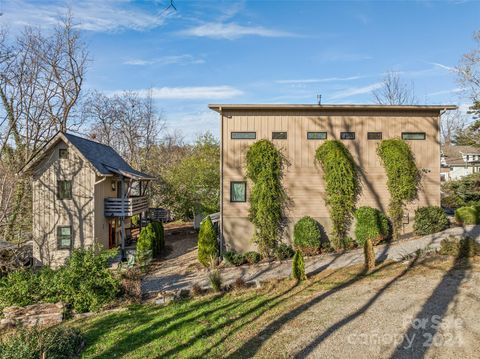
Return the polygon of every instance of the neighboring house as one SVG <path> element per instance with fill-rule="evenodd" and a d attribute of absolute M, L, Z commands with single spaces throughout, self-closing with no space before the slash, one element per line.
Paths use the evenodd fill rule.
<path fill-rule="evenodd" d="M 221 203 L 220 232 L 224 248 L 242 251 L 253 249 L 252 240 L 254 228 L 248 218 L 251 183 L 245 178 L 245 153 L 249 146 L 259 139 L 268 139 L 281 149 L 288 162 L 284 172 L 283 183 L 289 198 L 289 204 L 285 212 L 288 221 L 284 240 L 291 241 L 293 225 L 302 217 L 307 215 L 316 219 L 328 233 L 331 227 L 328 210 L 325 204 L 324 182 L 320 166 L 315 163 L 315 150 L 327 139 L 340 139 L 349 150 L 359 168 L 362 191 L 356 206 L 373 206 L 387 213 L 389 200 L 385 171 L 376 152 L 378 143 L 383 139 L 402 138 L 408 142 L 412 149 L 423 178 L 417 199 L 408 205 L 404 222 L 404 233 L 412 231 L 414 211 L 419 206 L 440 205 L 440 167 L 439 116 L 445 110 L 455 109 L 455 106 L 393 106 L 371 105 L 231 105 L 215 104 L 208 107 L 220 114 L 221 130 Z"/>
<path fill-rule="evenodd" d="M 448 145 L 446 146 L 442 146 L 441 161 L 441 180 L 444 181 L 455 180 L 471 174 L 480 172 L 480 148 L 472 146 L 460 146 Z"/>
<path fill-rule="evenodd" d="M 87 247 L 97 244 L 104 248 L 113 248 L 121 245 L 123 254 L 126 235 L 125 226 L 131 216 L 148 211 L 148 200 L 146 196 L 147 186 L 152 177 L 135 170 L 114 150 L 110 147 L 94 141 L 67 133 L 57 133 L 20 172 L 32 174 L 33 182 L 33 252 L 35 264 L 57 266 L 63 264 L 73 248 Z"/>

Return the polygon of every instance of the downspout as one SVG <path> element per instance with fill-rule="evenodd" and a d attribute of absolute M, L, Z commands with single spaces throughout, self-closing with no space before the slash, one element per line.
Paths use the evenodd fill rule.
<path fill-rule="evenodd" d="M 223 111 L 221 106 L 219 107 L 220 115 L 220 131 L 221 135 L 220 138 L 220 168 L 220 236 L 219 234 L 220 240 L 220 255 L 223 255 L 224 244 L 223 231 L 224 233 L 223 218 L 223 196 L 224 186 L 223 173 L 224 175 L 223 169 L 224 165 L 223 156 L 224 146 L 223 115 Z"/>

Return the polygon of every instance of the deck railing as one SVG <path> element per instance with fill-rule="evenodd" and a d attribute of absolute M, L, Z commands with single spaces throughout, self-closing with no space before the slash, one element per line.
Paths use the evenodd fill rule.
<path fill-rule="evenodd" d="M 134 215 L 148 210 L 148 200 L 146 196 L 142 196 L 138 197 L 118 198 L 105 198 L 104 213 L 106 217 L 129 217 Z"/>

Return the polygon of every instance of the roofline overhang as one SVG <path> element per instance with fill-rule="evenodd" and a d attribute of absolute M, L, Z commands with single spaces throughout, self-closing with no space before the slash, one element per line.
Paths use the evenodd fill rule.
<path fill-rule="evenodd" d="M 367 104 L 324 104 L 320 105 L 316 104 L 209 104 L 208 107 L 212 110 L 219 112 L 226 110 L 255 110 L 259 111 L 264 110 L 287 110 L 295 111 L 302 110 L 309 111 L 330 110 L 349 111 L 347 110 L 366 111 L 406 111 L 439 112 L 449 110 L 455 110 L 459 108 L 455 105 L 389 105 Z"/>

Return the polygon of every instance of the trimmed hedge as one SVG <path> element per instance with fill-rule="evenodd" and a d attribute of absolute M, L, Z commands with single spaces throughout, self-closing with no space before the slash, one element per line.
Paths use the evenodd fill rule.
<path fill-rule="evenodd" d="M 439 253 L 445 255 L 455 256 L 456 258 L 471 257 L 480 255 L 480 244 L 476 242 L 473 238 L 465 237 L 458 239 L 452 236 L 446 238 L 441 241 Z"/>
<path fill-rule="evenodd" d="M 249 264 L 255 264 L 259 262 L 262 258 L 260 253 L 253 251 L 249 251 L 244 254 L 244 256 L 246 260 Z"/>
<path fill-rule="evenodd" d="M 478 206 L 464 206 L 466 207 L 461 207 L 455 210 L 455 217 L 456 221 L 460 224 L 467 225 L 476 224 L 480 224 L 480 207 Z"/>
<path fill-rule="evenodd" d="M 210 267 L 216 262 L 218 255 L 218 250 L 217 235 L 212 221 L 209 215 L 201 223 L 198 238 L 198 259 L 201 264 L 206 267 Z"/>
<path fill-rule="evenodd" d="M 441 207 L 435 206 L 428 206 L 419 208 L 415 211 L 414 228 L 415 234 L 420 235 L 425 235 L 439 232 L 444 230 L 448 228 L 450 223 L 444 211 Z"/>
<path fill-rule="evenodd" d="M 47 358 L 52 359 L 68 359 L 77 357 L 80 353 L 84 341 L 80 331 L 75 329 L 60 327 L 55 327 L 42 330 L 36 327 L 29 329 L 20 327 L 14 335 L 6 337 L 0 341 L 0 359 L 12 359 L 16 358 L 29 359 Z"/>
<path fill-rule="evenodd" d="M 320 228 L 318 222 L 309 216 L 305 216 L 296 223 L 294 227 L 294 243 L 295 249 L 301 251 L 305 255 L 314 255 L 320 253 L 321 241 L 321 233 Z"/>
<path fill-rule="evenodd" d="M 235 266 L 239 266 L 244 264 L 248 261 L 247 260 L 244 254 L 235 252 L 236 251 L 226 251 L 223 255 L 223 257 L 228 264 Z"/>

